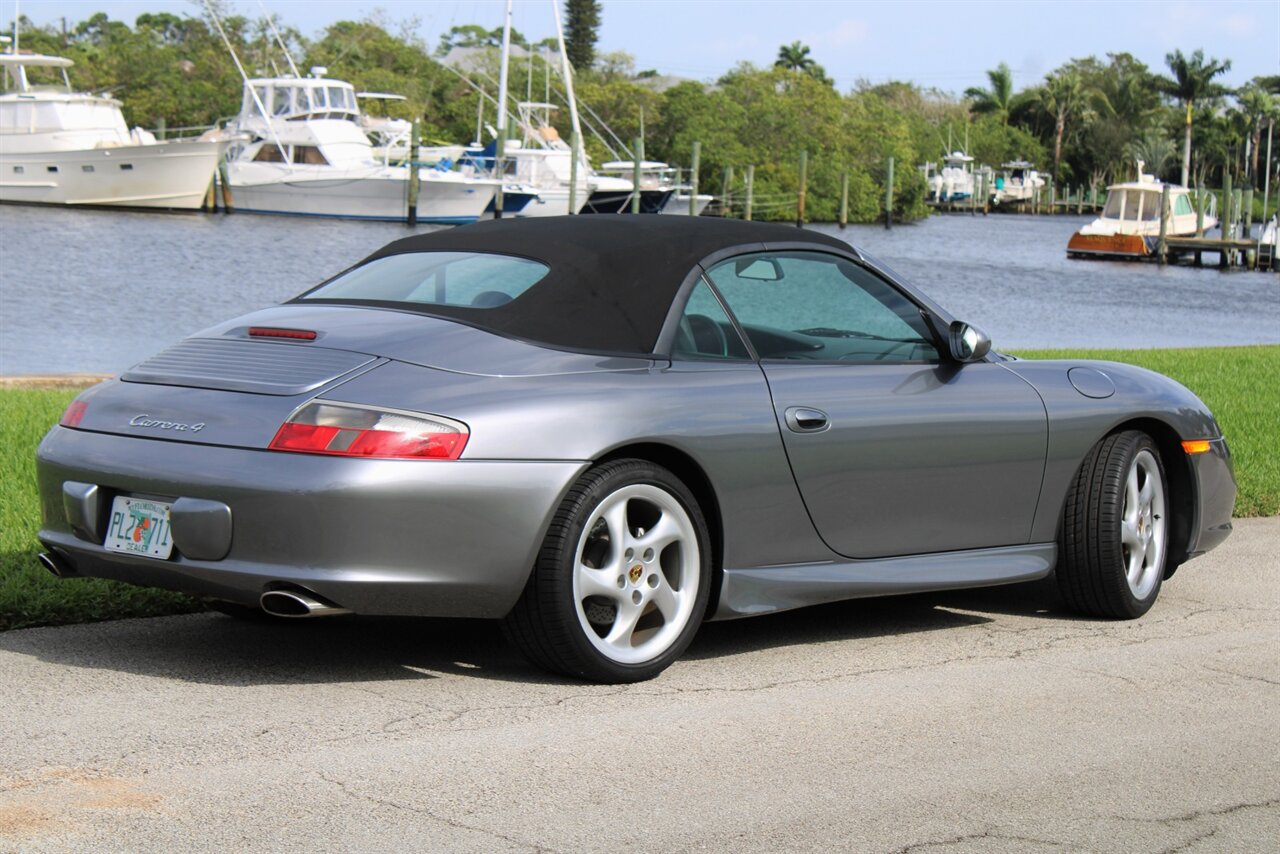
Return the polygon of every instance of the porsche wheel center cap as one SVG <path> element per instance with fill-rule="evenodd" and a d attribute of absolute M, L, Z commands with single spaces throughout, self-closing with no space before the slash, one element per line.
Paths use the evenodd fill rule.
<path fill-rule="evenodd" d="M 629 569 L 628 576 L 631 583 L 637 583 L 640 579 L 643 573 L 643 568 L 641 564 L 636 564 Z"/>

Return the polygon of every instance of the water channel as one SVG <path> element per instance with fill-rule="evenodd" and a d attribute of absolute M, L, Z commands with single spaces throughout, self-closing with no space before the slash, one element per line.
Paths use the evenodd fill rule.
<path fill-rule="evenodd" d="M 182 215 L 24 207 L 0 205 L 0 375 L 121 371 L 167 345 L 216 322 L 287 299 L 411 230 L 394 224 L 246 215 Z M 1280 275 L 1066 258 L 1066 240 L 1089 218 L 1072 216 L 950 215 L 887 231 L 881 226 L 812 225 L 868 251 L 957 315 L 987 330 L 998 348 L 1075 347 L 1139 348 L 1280 343 Z"/>

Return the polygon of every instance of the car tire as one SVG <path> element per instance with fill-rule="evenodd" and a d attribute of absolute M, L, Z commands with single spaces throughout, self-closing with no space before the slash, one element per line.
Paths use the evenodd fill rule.
<path fill-rule="evenodd" d="M 1056 575 L 1059 591 L 1069 608 L 1089 616 L 1119 619 L 1134 619 L 1148 612 L 1159 594 L 1169 552 L 1169 528 L 1167 484 L 1158 448 L 1146 433 L 1132 430 L 1111 434 L 1095 445 L 1083 462 L 1067 495 L 1059 540 L 1059 557 Z"/>
<path fill-rule="evenodd" d="M 506 635 L 534 664 L 554 672 L 601 683 L 631 683 L 656 677 L 686 650 L 704 617 L 711 582 L 709 534 L 698 503 L 685 485 L 667 469 L 645 460 L 622 459 L 591 468 L 573 485 L 557 509 L 523 594 L 503 624 Z"/>

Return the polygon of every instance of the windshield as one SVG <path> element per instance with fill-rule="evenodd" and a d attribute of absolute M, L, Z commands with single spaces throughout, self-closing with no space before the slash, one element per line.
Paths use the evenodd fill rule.
<path fill-rule="evenodd" d="M 412 252 L 381 257 L 346 272 L 301 296 L 300 300 L 332 300 L 350 302 L 402 303 L 413 306 L 436 305 L 486 309 L 503 305 L 518 297 L 544 277 L 550 269 L 540 262 L 505 255 L 468 252 Z"/>

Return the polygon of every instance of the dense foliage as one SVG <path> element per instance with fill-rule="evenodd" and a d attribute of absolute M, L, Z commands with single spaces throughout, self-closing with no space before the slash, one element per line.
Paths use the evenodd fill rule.
<path fill-rule="evenodd" d="M 849 219 L 869 222 L 882 216 L 886 158 L 895 157 L 895 216 L 908 219 L 925 215 L 923 176 L 915 166 L 962 148 L 982 163 L 996 165 L 1015 158 L 1029 159 L 1062 184 L 1103 184 L 1134 176 L 1137 158 L 1160 177 L 1180 181 L 1184 140 L 1190 133 L 1190 181 L 1215 185 L 1229 170 L 1238 185 L 1257 184 L 1268 127 L 1279 115 L 1280 77 L 1261 78 L 1230 93 L 1213 79 L 1230 62 L 1177 51 L 1169 55 L 1167 77 L 1125 53 L 1074 60 L 1021 90 L 1004 63 L 988 72 L 989 87 L 970 87 L 962 97 L 897 81 L 839 92 L 806 46 L 798 42 L 780 46 L 774 66 L 763 68 L 741 63 L 712 84 L 663 78 L 654 69 L 638 72 L 627 53 L 594 53 L 599 3 L 573 0 L 566 5 L 571 51 L 580 67 L 575 80 L 593 160 L 628 159 L 633 139 L 644 135 L 646 157 L 687 166 L 695 140 L 701 143 L 699 189 L 729 197 L 730 211 L 740 213 L 746 168 L 753 165 L 756 218 L 793 219 L 800 152 L 808 151 L 808 219 L 836 218 L 843 172 L 849 171 Z M 76 88 L 110 92 L 122 101 L 128 122 L 152 128 L 206 126 L 234 115 L 240 104 L 241 80 L 212 20 L 163 13 L 143 14 L 130 26 L 99 13 L 66 29 L 23 25 L 22 48 L 68 56 L 77 62 L 71 73 Z M 303 74 L 316 64 L 361 89 L 407 96 L 387 107 L 394 115 L 418 120 L 430 142 L 467 142 L 475 138 L 478 125 L 493 125 L 501 32 L 472 25 L 454 26 L 432 50 L 413 33 L 414 24 L 397 25 L 378 15 L 364 20 L 337 22 L 311 40 L 285 27 L 278 33 Z M 566 102 L 553 41 L 533 42 L 513 32 L 519 58 L 511 63 L 512 98 Z M 270 23 L 230 15 L 221 22 L 249 74 L 287 74 L 290 68 Z M 444 54 L 466 48 L 465 74 L 444 63 Z M 569 137 L 567 110 L 556 116 L 562 137 Z"/>

